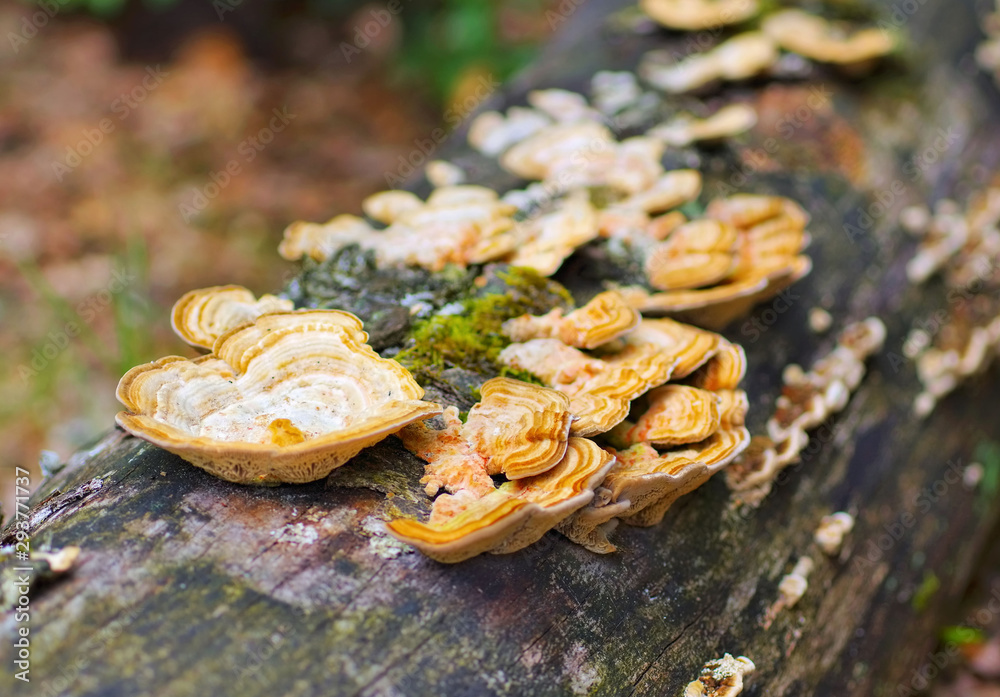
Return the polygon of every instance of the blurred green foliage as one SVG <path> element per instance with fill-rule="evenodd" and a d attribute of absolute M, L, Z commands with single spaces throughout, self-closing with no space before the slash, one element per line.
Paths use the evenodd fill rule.
<path fill-rule="evenodd" d="M 940 637 L 942 641 L 955 644 L 961 646 L 983 644 L 986 640 L 986 635 L 982 630 L 971 627 L 954 625 L 956 626 L 946 626 L 941 630 Z"/>
<path fill-rule="evenodd" d="M 535 54 L 536 46 L 526 43 L 514 44 L 504 37 L 501 21 L 504 8 L 544 16 L 545 0 L 512 0 L 502 3 L 484 2 L 480 0 L 440 0 L 405 6 L 402 15 L 404 30 L 403 48 L 394 67 L 401 80 L 423 82 L 441 103 L 448 99 L 461 78 L 473 69 L 482 70 L 501 82 L 528 63 Z"/>
<path fill-rule="evenodd" d="M 933 571 L 925 571 L 924 577 L 912 596 L 911 605 L 915 611 L 920 612 L 924 610 L 935 593 L 940 589 L 941 585 L 940 581 Z"/>

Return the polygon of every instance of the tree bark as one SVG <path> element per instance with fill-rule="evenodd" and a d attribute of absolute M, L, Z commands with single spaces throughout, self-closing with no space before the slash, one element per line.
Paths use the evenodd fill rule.
<path fill-rule="evenodd" d="M 255 489 L 217 480 L 168 453 L 115 429 L 42 484 L 31 498 L 30 537 L 32 549 L 81 547 L 80 557 L 67 575 L 45 574 L 39 561 L 30 600 L 31 685 L 12 679 L 14 614 L 3 615 L 0 654 L 12 695 L 242 695 L 677 695 L 705 662 L 726 652 L 751 658 L 757 667 L 744 688 L 748 695 L 895 695 L 920 686 L 920 677 L 935 672 L 936 631 L 954 609 L 997 520 L 998 500 L 960 481 L 977 445 L 997 438 L 996 370 L 951 394 L 925 422 L 911 415 L 919 388 L 913 364 L 900 356 L 907 331 L 947 305 L 943 289 L 909 287 L 903 268 L 913 249 L 894 221 L 902 206 L 966 192 L 995 170 L 1000 154 L 1000 104 L 995 85 L 969 61 L 980 35 L 973 4 L 928 0 L 900 17 L 912 44 L 904 58 L 862 81 L 820 70 L 807 80 L 729 87 L 726 96 L 755 103 L 761 122 L 747 138 L 700 154 L 708 199 L 726 188 L 777 193 L 799 200 L 811 214 L 813 273 L 791 288 L 783 305 L 765 304 L 725 333 L 748 350 L 751 433 L 762 433 L 788 362 L 807 365 L 832 347 L 835 332 L 820 337 L 808 331 L 808 309 L 823 303 L 835 318 L 835 328 L 873 314 L 884 319 L 889 340 L 846 409 L 815 432 L 799 466 L 787 471 L 758 510 L 734 507 L 721 475 L 678 502 L 657 527 L 616 529 L 617 554 L 595 556 L 553 532 L 525 551 L 445 566 L 402 548 L 380 530 L 380 521 L 401 513 L 426 515 L 430 505 L 418 483 L 423 466 L 393 438 L 363 453 L 324 482 Z M 684 48 L 690 37 L 662 32 L 641 36 L 605 19 L 626 2 L 593 0 L 572 11 L 539 61 L 489 106 L 521 103 L 528 88 L 561 86 L 582 91 L 595 70 L 634 68 L 641 53 L 653 47 Z M 803 554 L 817 562 L 805 596 L 764 628 L 780 580 Z M 838 559 L 823 557 L 811 539 L 822 515 L 851 510 L 858 521 Z M 440 152 L 500 189 L 517 183 L 466 147 L 461 133 Z M 560 278 L 582 296 L 598 287 L 573 264 Z M 15 560 L 3 565 L 4 607 L 11 607 Z"/>

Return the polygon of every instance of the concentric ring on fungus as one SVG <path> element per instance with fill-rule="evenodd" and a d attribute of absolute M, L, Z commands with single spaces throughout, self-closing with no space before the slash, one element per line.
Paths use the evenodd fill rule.
<path fill-rule="evenodd" d="M 689 31 L 697 31 L 707 29 L 714 29 L 752 19 L 760 10 L 759 2 L 755 0 L 640 0 L 640 7 L 646 14 L 665 27 Z"/>
<path fill-rule="evenodd" d="M 120 427 L 171 452 L 222 479 L 244 484 L 297 483 L 319 480 L 360 452 L 414 421 L 440 413 L 440 406 L 419 399 L 424 393 L 406 369 L 394 361 L 381 358 L 365 343 L 367 336 L 359 319 L 345 311 L 316 311 L 267 314 L 218 338 L 213 353 L 193 360 L 171 356 L 129 370 L 120 381 L 116 395 L 127 409 L 115 417 Z"/>
<path fill-rule="evenodd" d="M 796 203 L 781 197 L 738 194 L 727 198 L 714 200 L 707 207 L 704 219 L 687 223 L 672 231 L 646 258 L 646 273 L 651 285 L 657 285 L 664 290 L 651 290 L 637 285 L 618 288 L 627 303 L 644 313 L 665 314 L 712 328 L 720 328 L 748 312 L 753 305 L 773 296 L 811 271 L 811 259 L 800 252 L 810 243 L 805 228 L 809 217 Z M 670 240 L 679 231 L 682 235 L 676 242 Z M 736 230 L 734 240 L 726 230 Z"/>
<path fill-rule="evenodd" d="M 227 285 L 194 290 L 184 294 L 172 307 L 171 322 L 174 332 L 189 345 L 211 350 L 217 338 L 237 326 L 252 321 L 262 315 L 277 312 L 286 312 L 294 309 L 293 301 L 263 294 L 258 300 L 248 289 L 238 285 Z"/>
<path fill-rule="evenodd" d="M 505 483 L 495 490 L 444 515 L 433 515 L 427 524 L 405 518 L 388 522 L 388 530 L 399 539 L 412 545 L 431 558 L 448 563 L 459 562 L 485 552 L 500 554 L 514 552 L 537 541 L 546 532 L 594 498 L 594 490 L 604 478 L 615 458 L 588 439 L 570 437 L 565 455 L 557 465 L 543 474 Z"/>

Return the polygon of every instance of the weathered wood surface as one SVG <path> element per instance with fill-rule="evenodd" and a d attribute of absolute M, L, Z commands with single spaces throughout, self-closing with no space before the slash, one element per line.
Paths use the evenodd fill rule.
<path fill-rule="evenodd" d="M 943 292 L 909 287 L 902 272 L 911 247 L 891 221 L 902 204 L 963 192 L 995 168 L 1000 154 L 1000 99 L 990 80 L 970 69 L 970 52 L 979 36 L 972 4 L 929 0 L 904 19 L 914 42 L 911 63 L 855 83 L 822 73 L 808 83 L 741 87 L 727 93 L 757 102 L 762 124 L 736 147 L 703 152 L 702 168 L 714 179 L 751 191 L 777 191 L 800 200 L 812 214 L 814 272 L 793 288 L 785 303 L 759 306 L 760 337 L 739 321 L 728 334 L 749 351 L 750 430 L 758 433 L 773 404 L 782 366 L 791 360 L 807 364 L 834 343 L 805 329 L 808 309 L 828 299 L 838 326 L 874 313 L 886 320 L 890 339 L 846 410 L 822 428 L 798 467 L 788 472 L 758 511 L 733 509 L 721 476 L 679 502 L 656 528 L 615 530 L 618 554 L 595 556 L 552 532 L 528 550 L 446 566 L 398 549 L 378 531 L 377 521 L 396 512 L 425 512 L 428 505 L 416 484 L 422 466 L 392 439 L 364 453 L 325 482 L 256 490 L 219 481 L 156 448 L 115 431 L 72 461 L 33 495 L 32 547 L 78 545 L 84 550 L 71 575 L 35 587 L 31 596 L 32 682 L 26 686 L 10 679 L 12 614 L 3 615 L 0 647 L 6 695 L 285 695 L 678 694 L 705 661 L 726 652 L 750 656 L 757 665 L 745 695 L 893 695 L 930 661 L 937 629 L 953 607 L 994 525 L 998 503 L 954 480 L 952 462 L 969 463 L 976 444 L 998 437 L 995 370 L 949 397 L 925 423 L 910 416 L 910 404 L 918 389 L 912 364 L 896 359 L 909 326 L 945 305 Z M 566 86 L 579 89 L 596 69 L 633 67 L 641 51 L 657 45 L 683 45 L 687 38 L 661 33 L 643 38 L 609 29 L 600 18 L 625 3 L 591 1 L 574 12 L 542 60 L 503 96 L 516 103 L 527 87 Z M 804 553 L 818 562 L 803 600 L 764 630 L 761 620 L 777 596 L 778 581 Z M 810 540 L 822 514 L 852 510 L 859 520 L 839 561 L 824 558 Z M 509 184 L 487 162 L 456 143 L 444 149 L 496 185 Z M 872 212 L 875 224 L 852 241 L 842 227 Z M 925 602 L 913 603 L 914 593 L 934 573 L 942 587 Z M 815 87 L 828 97 L 797 113 Z M 934 158 L 911 179 L 913 156 Z M 880 195 L 890 212 L 871 208 Z"/>

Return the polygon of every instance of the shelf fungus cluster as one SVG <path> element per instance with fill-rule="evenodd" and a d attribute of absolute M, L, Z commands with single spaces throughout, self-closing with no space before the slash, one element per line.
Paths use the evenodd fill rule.
<path fill-rule="evenodd" d="M 588 439 L 569 436 L 570 414 L 566 397 L 556 391 L 505 378 L 494 378 L 483 385 L 483 400 L 472 409 L 464 425 L 453 406 L 444 411 L 445 429 L 436 430 L 423 424 L 409 426 L 400 434 L 406 447 L 428 461 L 425 479 L 428 493 L 446 489 L 435 500 L 427 523 L 406 519 L 393 520 L 387 525 L 390 532 L 434 559 L 448 563 L 459 562 L 484 552 L 509 553 L 530 545 L 572 513 L 588 503 L 613 462 L 613 456 Z M 505 474 L 507 481 L 497 487 L 489 475 Z"/>
<path fill-rule="evenodd" d="M 615 550 L 607 535 L 619 521 L 644 527 L 659 522 L 673 502 L 734 462 L 729 484 L 748 498 L 765 493 L 775 473 L 798 457 L 810 429 L 842 406 L 863 375 L 863 360 L 882 340 L 882 326 L 873 319 L 846 330 L 837 349 L 808 373 L 792 366 L 766 437 L 752 441 L 744 423 L 749 401 L 739 386 L 747 369 L 743 349 L 713 332 L 810 272 L 808 216 L 798 204 L 780 196 L 736 194 L 699 204 L 703 176 L 695 169 L 665 167 L 672 150 L 735 137 L 755 127 L 758 114 L 747 102 L 679 113 L 663 96 L 774 72 L 785 50 L 819 61 L 858 67 L 891 50 L 893 41 L 791 10 L 758 17 L 763 10 L 756 0 L 642 0 L 644 11 L 669 28 L 694 32 L 759 20 L 760 29 L 725 37 L 709 51 L 677 61 L 648 56 L 639 71 L 595 74 L 591 99 L 564 89 L 529 92 L 526 105 L 482 113 L 469 125 L 469 143 L 527 184 L 506 194 L 465 182 L 468 168 L 434 160 L 425 173 L 434 188 L 426 198 L 396 189 L 365 198 L 362 216 L 339 215 L 325 223 L 295 222 L 286 229 L 278 252 L 288 260 L 307 259 L 312 286 L 337 285 L 332 297 L 289 288 L 297 303 L 348 307 L 364 317 L 386 359 L 373 350 L 357 316 L 338 310 L 294 310 L 291 301 L 230 286 L 193 291 L 177 302 L 172 325 L 185 341 L 211 353 L 193 360 L 171 356 L 127 372 L 119 387 L 122 427 L 229 481 L 250 483 L 303 482 L 321 478 L 363 449 L 393 434 L 426 463 L 422 484 L 433 501 L 428 520 L 390 520 L 388 531 L 436 560 L 453 563 L 479 554 L 515 552 L 554 529 L 596 553 Z M 567 299 L 522 304 L 508 278 L 533 270 L 530 297 L 541 297 L 538 281 L 566 291 L 547 277 L 556 275 L 572 255 L 565 276 L 599 277 L 602 291 L 576 310 Z M 443 375 L 452 370 L 480 386 L 480 398 L 463 420 L 457 407 L 427 402 L 414 374 L 442 401 L 469 404 Z M 391 286 L 397 274 L 412 279 L 401 294 L 382 292 L 378 302 L 364 302 L 369 271 Z M 714 695 L 739 684 L 739 671 L 731 684 L 716 680 Z M 689 149 L 673 161 L 698 161 Z"/>
<path fill-rule="evenodd" d="M 379 265 L 384 267 L 415 266 L 437 273 L 449 265 L 463 267 L 497 261 L 530 268 L 550 276 L 575 249 L 598 236 L 596 210 L 584 195 L 570 196 L 557 208 L 543 215 L 524 220 L 515 220 L 516 207 L 502 200 L 493 189 L 474 185 L 449 185 L 435 189 L 425 202 L 411 192 L 392 190 L 372 195 L 363 202 L 363 210 L 371 220 L 386 225 L 381 228 L 359 216 L 339 215 L 324 224 L 295 222 L 285 230 L 279 253 L 286 259 L 295 260 L 307 257 L 319 262 L 329 259 L 351 244 L 373 252 Z"/>
<path fill-rule="evenodd" d="M 628 285 L 618 288 L 630 306 L 651 315 L 669 315 L 718 329 L 808 273 L 812 265 L 803 251 L 808 244 L 807 215 L 795 202 L 781 197 L 738 194 L 710 202 L 703 217 L 689 221 L 677 208 L 698 198 L 703 183 L 697 170 L 665 170 L 660 162 L 665 148 L 683 142 L 723 137 L 752 126 L 756 114 L 746 105 L 730 105 L 708 120 L 675 120 L 650 130 L 647 134 L 617 141 L 606 126 L 593 118 L 601 113 L 578 106 L 555 119 L 539 112 L 538 127 L 528 131 L 514 129 L 525 117 L 523 107 L 505 116 L 491 112 L 478 117 L 473 129 L 483 143 L 503 142 L 499 155 L 501 166 L 519 177 L 540 182 L 542 190 L 556 199 L 549 217 L 572 205 L 578 205 L 582 190 L 602 190 L 603 200 L 593 209 L 597 230 L 588 238 L 563 236 L 566 253 L 560 253 L 559 263 L 574 249 L 599 237 L 623 245 L 644 270 L 644 285 Z M 539 91 L 528 97 L 536 103 L 549 91 Z M 507 135 L 490 137 L 494 131 L 504 131 Z M 551 267 L 536 265 L 543 273 Z"/>
<path fill-rule="evenodd" d="M 996 81 L 1000 84 L 1000 2 L 993 2 L 992 11 L 984 16 L 981 22 L 981 27 L 987 38 L 978 45 L 975 55 L 977 62 L 981 68 L 990 72 Z"/>
<path fill-rule="evenodd" d="M 814 543 L 828 556 L 835 557 L 840 551 L 846 535 L 850 533 L 854 526 L 854 518 L 849 513 L 841 511 L 823 517 L 814 535 Z"/>
<path fill-rule="evenodd" d="M 648 134 L 674 147 L 682 147 L 697 142 L 715 142 L 741 134 L 752 128 L 757 123 L 757 111 L 747 104 L 738 103 L 725 106 L 705 118 L 699 118 L 689 114 L 682 114 L 651 129 Z"/>
<path fill-rule="evenodd" d="M 743 656 L 735 657 L 727 653 L 721 658 L 711 660 L 705 664 L 698 679 L 687 684 L 683 697 L 736 697 L 742 692 L 744 685 L 744 677 L 755 670 L 756 666 L 750 659 Z"/>
<path fill-rule="evenodd" d="M 769 629 L 783 610 L 792 608 L 800 601 L 807 591 L 809 586 L 809 577 L 816 566 L 810 557 L 804 556 L 798 559 L 790 573 L 784 575 L 778 585 L 778 597 L 767 609 L 760 621 L 762 629 Z"/>
<path fill-rule="evenodd" d="M 552 123 L 505 150 L 500 157 L 501 167 L 521 178 L 540 182 L 543 189 L 551 194 L 560 194 L 578 189 L 604 188 L 617 207 L 651 213 L 666 211 L 696 198 L 701 188 L 701 180 L 697 173 L 689 170 L 666 171 L 661 163 L 666 143 L 662 139 L 647 135 L 617 140 L 607 126 L 595 121 L 585 120 Z"/>
<path fill-rule="evenodd" d="M 694 31 L 718 28 L 750 20 L 760 12 L 760 6 L 758 0 L 640 0 L 640 7 L 650 17 L 666 27 L 679 30 Z"/>
<path fill-rule="evenodd" d="M 607 553 L 615 549 L 606 536 L 613 518 L 641 526 L 656 524 L 675 499 L 701 485 L 738 455 L 750 440 L 743 423 L 747 407 L 746 394 L 737 388 L 746 370 L 743 349 L 712 333 L 668 319 L 642 319 L 635 326 L 620 317 L 635 317 L 623 303 L 618 312 L 608 312 L 607 326 L 619 327 L 589 353 L 556 337 L 541 318 L 535 318 L 535 336 L 520 330 L 516 341 L 501 352 L 500 360 L 512 368 L 528 371 L 569 398 L 569 409 L 573 414 L 572 435 L 599 438 L 617 459 L 592 501 L 559 524 L 559 531 L 592 551 Z M 606 293 L 576 312 L 588 313 L 609 303 Z M 520 319 L 507 326 L 524 329 Z"/>
<path fill-rule="evenodd" d="M 359 452 L 409 424 L 440 412 L 438 405 L 420 400 L 424 391 L 401 365 L 378 356 L 367 344 L 361 322 L 351 314 L 334 310 L 300 311 L 278 311 L 239 321 L 274 303 L 266 298 L 256 303 L 245 289 L 225 287 L 187 294 L 175 307 L 174 322 L 182 338 L 195 337 L 203 346 L 212 338 L 211 353 L 192 360 L 172 355 L 131 369 L 121 378 L 116 395 L 127 409 L 116 416 L 120 426 L 137 437 L 143 438 L 228 481 L 249 484 L 312 481 L 324 477 Z"/>
<path fill-rule="evenodd" d="M 457 562 L 483 552 L 504 553 L 519 550 L 553 528 L 596 553 L 614 551 L 606 536 L 616 517 L 634 525 L 654 525 L 674 500 L 701 485 L 739 454 L 750 440 L 743 423 L 748 399 L 738 386 L 746 370 L 743 350 L 719 335 L 668 319 L 644 319 L 615 292 L 605 292 L 574 311 L 513 318 L 502 327 L 512 341 L 499 355 L 502 364 L 537 376 L 546 386 L 500 377 L 483 383 L 480 400 L 462 421 L 455 406 L 445 408 L 441 423 L 414 423 L 399 431 L 405 447 L 427 462 L 423 480 L 428 495 L 436 496 L 428 521 L 394 520 L 387 527 L 392 534 L 442 562 Z"/>
<path fill-rule="evenodd" d="M 640 67 L 640 74 L 651 86 L 670 94 L 681 94 L 695 91 L 716 83 L 748 80 L 772 68 L 778 61 L 780 53 L 774 41 L 763 32 L 746 32 L 727 39 L 705 52 L 692 54 L 678 61 L 663 52 L 653 51 L 645 56 Z"/>
<path fill-rule="evenodd" d="M 964 209 L 954 201 L 946 200 L 938 203 L 933 213 L 922 207 L 906 209 L 901 216 L 902 224 L 920 240 L 917 252 L 907 265 L 907 274 L 912 283 L 921 284 L 939 274 L 947 291 L 948 310 L 910 333 L 904 345 L 904 355 L 916 361 L 917 373 L 924 388 L 914 402 L 914 410 L 920 417 L 931 413 L 939 400 L 959 386 L 962 382 L 986 369 L 1000 354 L 1000 231 L 1000 186 L 993 185 L 972 196 Z M 928 328 L 938 327 L 933 336 L 927 332 Z"/>
<path fill-rule="evenodd" d="M 869 318 L 848 326 L 841 332 L 834 350 L 816 362 L 809 372 L 794 364 L 787 366 L 784 372 L 782 393 L 777 400 L 775 411 L 767 423 L 767 436 L 754 436 L 746 451 L 726 472 L 727 483 L 739 501 L 756 506 L 770 493 L 773 482 L 781 470 L 798 461 L 809 440 L 808 431 L 820 426 L 828 417 L 844 408 L 864 376 L 866 359 L 882 347 L 886 333 L 883 323 L 878 318 Z"/>
<path fill-rule="evenodd" d="M 606 71 L 593 76 L 590 102 L 584 95 L 557 88 L 529 91 L 526 105 L 478 114 L 469 127 L 469 143 L 510 173 L 528 182 L 525 188 L 508 192 L 499 200 L 517 207 L 514 217 L 536 232 L 518 238 L 517 251 L 504 259 L 552 274 L 574 250 L 604 246 L 604 251 L 578 257 L 584 263 L 615 256 L 628 267 L 617 286 L 629 305 L 649 315 L 664 315 L 718 329 L 809 272 L 807 216 L 796 203 L 780 197 L 737 195 L 711 202 L 704 215 L 690 221 L 679 209 L 698 200 L 702 187 L 701 173 L 692 169 L 665 169 L 664 154 L 697 143 L 724 141 L 752 129 L 758 117 L 751 103 L 733 102 L 680 114 L 664 95 L 686 93 L 729 81 L 742 81 L 762 75 L 791 75 L 782 64 L 783 52 L 861 72 L 895 49 L 896 37 L 874 27 L 827 20 L 793 8 L 765 13 L 760 3 L 741 0 L 643 0 L 642 9 L 661 24 L 674 30 L 723 32 L 722 40 L 708 50 L 681 58 L 652 50 L 635 73 Z M 753 19 L 760 28 L 733 34 L 725 27 L 742 25 Z"/>
<path fill-rule="evenodd" d="M 725 38 L 715 46 L 701 53 L 693 53 L 680 59 L 661 51 L 649 52 L 640 67 L 640 73 L 648 83 L 665 92 L 675 94 L 692 92 L 724 82 L 743 81 L 777 71 L 783 50 L 818 63 L 834 65 L 853 74 L 867 72 L 881 59 L 896 48 L 896 37 L 876 26 L 857 27 L 841 22 L 834 22 L 798 9 L 784 9 L 762 17 L 758 30 L 742 32 Z M 651 17 L 668 28 L 690 30 L 704 21 L 711 21 L 715 30 L 757 14 L 758 8 L 755 2 L 687 2 L 646 0 L 642 5 Z M 741 5 L 743 12 L 736 11 L 735 5 Z"/>
<path fill-rule="evenodd" d="M 606 123 L 611 118 L 599 110 L 590 107 L 582 95 L 556 89 L 529 92 L 528 100 L 532 107 L 511 107 L 506 114 L 485 111 L 474 119 L 470 128 L 469 143 L 485 154 L 497 157 L 505 170 L 525 180 L 539 182 L 537 201 L 557 199 L 567 192 L 583 189 L 604 189 L 617 206 L 651 213 L 669 210 L 697 197 L 701 188 L 701 180 L 697 172 L 686 170 L 665 171 L 661 161 L 668 142 L 652 134 L 639 135 L 619 141 Z M 504 196 L 505 200 L 520 202 L 533 197 L 529 191 L 513 191 Z M 642 93 L 630 94 L 629 99 L 639 98 Z"/>
<path fill-rule="evenodd" d="M 720 327 L 749 311 L 753 305 L 775 295 L 811 271 L 811 260 L 802 252 L 810 239 L 805 229 L 809 217 L 797 204 L 783 197 L 738 194 L 710 202 L 703 218 L 679 224 L 655 244 L 645 239 L 645 272 L 653 292 L 637 285 L 620 289 L 629 304 L 647 313 L 666 314 L 696 321 L 703 326 Z"/>

